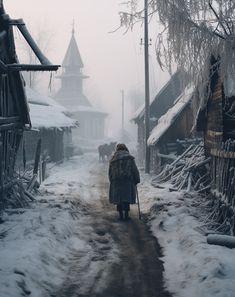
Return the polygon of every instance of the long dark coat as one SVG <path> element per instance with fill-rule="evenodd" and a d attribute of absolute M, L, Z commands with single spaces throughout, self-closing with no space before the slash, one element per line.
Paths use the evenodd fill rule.
<path fill-rule="evenodd" d="M 116 152 L 110 162 L 109 169 L 109 179 L 110 183 L 109 194 L 109 199 L 110 203 L 115 204 L 119 204 L 123 202 L 127 202 L 131 204 L 136 204 L 136 184 L 140 182 L 140 176 L 133 156 L 131 156 L 127 151 L 121 150 Z"/>

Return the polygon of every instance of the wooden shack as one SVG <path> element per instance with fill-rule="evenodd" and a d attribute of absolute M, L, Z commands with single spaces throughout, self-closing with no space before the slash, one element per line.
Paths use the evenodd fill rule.
<path fill-rule="evenodd" d="M 207 156 L 211 157 L 210 169 L 211 179 L 211 190 L 215 198 L 218 198 L 220 204 L 225 204 L 226 213 L 230 211 L 230 217 L 233 218 L 235 213 L 233 209 L 235 201 L 235 95 L 226 96 L 224 90 L 226 80 L 222 81 L 220 75 L 219 62 L 213 56 L 211 59 L 211 68 L 209 90 L 209 95 L 205 100 L 205 104 L 201 108 L 198 115 L 197 124 L 197 129 L 204 132 L 204 142 L 205 152 Z M 234 84 L 235 76 L 235 72 L 231 80 Z M 231 213 L 232 210 L 233 216 Z"/>
<path fill-rule="evenodd" d="M 192 135 L 193 121 L 193 112 L 191 102 L 193 97 L 194 87 L 187 86 L 185 89 L 175 101 L 173 106 L 163 115 L 159 119 L 157 124 L 151 132 L 148 140 L 148 144 L 151 149 L 151 169 L 156 173 L 160 172 L 164 164 L 170 160 L 174 159 L 176 155 L 181 154 L 184 150 L 186 144 L 191 142 L 190 139 Z"/>
<path fill-rule="evenodd" d="M 25 127 L 31 127 L 28 105 L 26 99 L 22 77 L 19 71 L 57 70 L 58 66 L 51 65 L 44 55 L 43 55 L 30 35 L 23 21 L 24 20 L 12 20 L 5 12 L 2 0 L 0 0 L 0 208 L 4 208 L 9 198 L 13 196 L 20 196 L 21 191 L 18 178 L 14 171 L 16 157 L 19 146 Z M 19 64 L 16 53 L 13 30 L 13 26 L 17 27 L 36 55 L 38 57 L 41 64 L 37 65 L 31 65 Z"/>
<path fill-rule="evenodd" d="M 8 71 L 6 64 L 17 64 L 18 62 L 15 53 L 14 41 L 12 27 L 9 23 L 10 22 L 9 17 L 7 20 L 3 5 L 1 0 L 0 5 L 0 81 L 0 198 L 1 196 L 0 203 L 4 205 L 6 195 L 16 182 L 14 174 L 14 167 L 16 154 L 23 132 L 23 130 L 26 125 L 30 126 L 30 121 L 28 108 L 23 86 L 21 74 L 17 71 Z"/>
<path fill-rule="evenodd" d="M 23 142 L 22 140 L 18 156 L 18 166 L 22 165 L 24 149 L 27 153 L 25 157 L 26 161 L 29 165 L 34 162 L 37 143 L 40 138 L 41 140 L 41 153 L 47 157 L 52 162 L 60 162 L 64 160 L 64 158 L 68 158 L 72 156 L 73 143 L 72 142 L 72 128 L 75 128 L 77 125 L 76 121 L 67 115 L 68 111 L 53 99 L 45 95 L 42 95 L 26 85 L 26 95 L 29 106 L 30 116 L 32 123 L 32 129 L 24 133 Z"/>
<path fill-rule="evenodd" d="M 156 125 L 160 117 L 167 112 L 167 111 L 173 104 L 182 91 L 183 87 L 182 80 L 183 75 L 186 75 L 181 71 L 177 71 L 169 80 L 157 94 L 154 98 L 150 105 L 150 130 L 152 130 Z M 143 164 L 145 148 L 145 127 L 144 123 L 145 107 L 143 104 L 135 113 L 132 119 L 138 126 L 137 130 L 138 152 L 138 160 L 139 164 Z"/>

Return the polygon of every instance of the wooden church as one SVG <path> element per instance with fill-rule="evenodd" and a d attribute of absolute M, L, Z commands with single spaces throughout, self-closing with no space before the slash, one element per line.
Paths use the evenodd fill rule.
<path fill-rule="evenodd" d="M 73 118 L 77 120 L 79 124 L 78 128 L 73 130 L 73 141 L 75 145 L 82 146 L 90 146 L 96 142 L 103 139 L 105 135 L 105 119 L 107 115 L 106 113 L 94 108 L 85 95 L 83 91 L 83 80 L 88 78 L 88 76 L 84 75 L 82 70 L 84 66 L 74 34 L 74 30 L 73 28 L 70 42 L 62 64 L 62 74 L 58 77 L 61 81 L 61 87 L 55 96 L 55 99 L 67 109 Z"/>

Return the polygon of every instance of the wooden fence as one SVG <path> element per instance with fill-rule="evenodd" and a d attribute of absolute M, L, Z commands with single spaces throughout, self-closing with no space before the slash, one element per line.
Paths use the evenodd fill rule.
<path fill-rule="evenodd" d="M 235 202 L 235 141 L 230 139 L 225 142 L 221 144 L 221 148 L 217 149 L 211 149 L 211 154 L 212 158 L 211 165 L 211 178 L 212 182 L 211 185 L 211 190 L 213 195 L 216 200 L 218 210 L 220 217 L 220 221 L 223 222 L 227 221 L 227 224 L 230 230 L 230 233 L 234 234 L 235 230 L 235 208 L 234 210 Z"/>
<path fill-rule="evenodd" d="M 221 149 L 211 149 L 212 161 L 212 166 L 211 170 L 212 178 L 212 189 L 215 195 L 220 197 L 227 205 L 234 206 L 235 198 L 235 141 L 229 139 L 221 145 Z"/>

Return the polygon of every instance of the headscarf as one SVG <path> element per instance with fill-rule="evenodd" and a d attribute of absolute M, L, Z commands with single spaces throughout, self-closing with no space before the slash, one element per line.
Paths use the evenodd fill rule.
<path fill-rule="evenodd" d="M 125 151 L 129 152 L 129 151 L 126 145 L 122 143 L 118 143 L 120 144 L 117 144 L 116 148 L 116 152 L 119 151 Z"/>
<path fill-rule="evenodd" d="M 110 161 L 111 162 L 116 159 L 116 157 L 120 151 L 125 151 L 129 153 L 129 151 L 126 145 L 121 143 L 120 143 L 116 145 L 116 149 Z"/>

